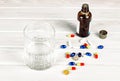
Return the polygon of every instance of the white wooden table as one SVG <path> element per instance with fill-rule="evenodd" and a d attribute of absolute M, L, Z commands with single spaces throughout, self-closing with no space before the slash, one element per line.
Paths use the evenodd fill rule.
<path fill-rule="evenodd" d="M 76 71 L 71 71 L 70 75 L 66 76 L 62 74 L 62 71 L 66 68 L 69 61 L 64 58 L 64 52 L 69 51 L 67 50 L 71 51 L 71 49 L 67 49 L 63 50 L 59 49 L 59 45 L 63 44 L 64 43 L 68 40 L 65 36 L 66 34 L 71 33 L 75 33 L 77 24 L 76 19 L 77 12 L 81 9 L 81 4 L 85 1 L 75 0 L 48 0 L 50 1 L 44 0 L 45 1 L 39 0 L 25 0 L 27 1 L 21 0 L 0 0 L 0 81 L 53 81 L 51 80 L 58 81 L 90 81 L 120 81 L 120 46 L 120 35 L 120 27 L 119 29 L 120 21 L 120 1 L 118 0 L 108 0 L 102 1 L 90 0 L 92 1 L 87 0 L 87 1 L 90 5 L 90 9 L 93 15 L 93 17 L 90 28 L 91 35 L 88 38 L 93 44 L 95 47 L 100 44 L 102 44 L 106 47 L 102 50 L 98 50 L 95 48 L 87 50 L 74 49 L 74 51 L 79 51 L 84 52 L 88 51 L 92 52 L 97 51 L 99 52 L 99 58 L 100 59 L 96 60 L 92 58 L 84 58 L 79 61 L 83 61 L 87 64 L 85 65 L 87 66 L 78 68 Z M 56 64 L 52 67 L 49 69 L 42 71 L 37 71 L 29 69 L 24 63 L 23 60 L 23 29 L 27 23 L 28 24 L 34 20 L 44 20 L 48 20 L 48 21 L 53 24 L 56 30 L 56 43 L 58 43 L 55 50 L 56 53 L 59 57 Z M 104 29 L 108 31 L 108 36 L 106 39 L 102 40 L 96 35 L 101 29 Z M 73 42 L 78 40 L 78 38 L 74 38 Z M 57 36 L 61 36 L 58 39 Z"/>

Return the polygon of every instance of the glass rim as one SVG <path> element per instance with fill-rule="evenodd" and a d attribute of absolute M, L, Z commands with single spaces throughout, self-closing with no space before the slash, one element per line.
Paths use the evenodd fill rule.
<path fill-rule="evenodd" d="M 32 41 L 32 39 L 28 36 L 26 34 L 26 30 L 29 26 L 31 23 L 27 24 L 26 24 L 23 30 L 24 39 L 26 37 L 28 39 Z M 43 21 L 48 24 L 49 24 L 52 29 L 53 29 L 53 38 L 55 38 L 55 31 L 56 33 L 54 26 L 53 25 L 49 23 L 44 21 L 45 20 L 42 21 L 41 19 L 42 23 Z M 35 20 L 34 22 L 36 22 Z M 37 22 L 38 22 L 38 21 L 37 20 Z M 33 25 L 33 22 L 32 23 Z"/>

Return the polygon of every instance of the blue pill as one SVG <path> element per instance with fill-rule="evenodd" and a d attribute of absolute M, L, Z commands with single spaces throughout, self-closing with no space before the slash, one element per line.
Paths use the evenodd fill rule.
<path fill-rule="evenodd" d="M 82 57 L 82 53 L 80 51 L 78 54 L 78 57 Z"/>
<path fill-rule="evenodd" d="M 74 66 L 75 64 L 75 62 L 69 62 L 69 64 L 67 65 Z"/>
<path fill-rule="evenodd" d="M 60 48 L 64 49 L 68 47 L 66 45 L 62 45 L 61 44 Z"/>
<path fill-rule="evenodd" d="M 80 46 L 81 49 L 85 49 L 86 47 L 83 45 Z"/>
<path fill-rule="evenodd" d="M 84 55 L 88 56 L 92 56 L 93 55 L 89 52 L 85 52 L 87 53 Z"/>
<path fill-rule="evenodd" d="M 96 48 L 101 49 L 105 48 L 104 47 L 103 45 L 100 45 Z"/>
<path fill-rule="evenodd" d="M 75 55 L 74 51 L 73 53 L 70 54 L 70 57 L 74 57 Z"/>

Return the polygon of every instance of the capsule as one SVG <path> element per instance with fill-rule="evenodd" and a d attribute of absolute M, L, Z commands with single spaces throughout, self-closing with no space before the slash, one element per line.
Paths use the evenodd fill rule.
<path fill-rule="evenodd" d="M 75 65 L 80 66 L 84 66 L 86 64 L 82 63 L 79 63 L 79 62 Z"/>
<path fill-rule="evenodd" d="M 105 48 L 104 47 L 103 45 L 100 45 L 96 48 L 101 49 Z"/>
<path fill-rule="evenodd" d="M 69 70 L 76 70 L 76 67 L 68 67 Z"/>
<path fill-rule="evenodd" d="M 76 55 L 78 55 L 78 57 L 82 57 L 82 53 L 80 52 Z"/>
<path fill-rule="evenodd" d="M 61 44 L 60 48 L 64 49 L 68 47 L 66 45 L 62 45 Z"/>
<path fill-rule="evenodd" d="M 64 75 L 68 75 L 70 73 L 69 70 L 63 70 L 63 73 Z"/>
<path fill-rule="evenodd" d="M 68 65 L 73 66 L 75 65 L 75 62 L 69 62 Z"/>
<path fill-rule="evenodd" d="M 96 52 L 94 55 L 95 60 L 96 59 L 98 59 L 98 54 Z"/>
<path fill-rule="evenodd" d="M 90 46 L 89 45 L 85 48 L 90 49 Z"/>
<path fill-rule="evenodd" d="M 76 55 L 73 57 L 71 58 L 76 61 L 80 59 L 79 58 L 78 55 Z"/>
<path fill-rule="evenodd" d="M 85 55 L 87 56 L 91 56 L 93 55 L 89 52 L 86 52 Z"/>
<path fill-rule="evenodd" d="M 65 57 L 67 58 L 70 58 L 70 55 L 68 54 L 67 53 Z"/>
<path fill-rule="evenodd" d="M 85 47 L 90 46 L 86 43 L 84 43 L 84 45 Z"/>
<path fill-rule="evenodd" d="M 70 57 L 74 57 L 76 53 L 75 54 L 74 52 L 70 54 Z"/>
<path fill-rule="evenodd" d="M 73 37 L 71 38 L 75 37 L 75 34 L 71 34 L 70 37 Z"/>
<path fill-rule="evenodd" d="M 82 46 L 81 44 L 80 49 L 85 49 L 86 48 L 83 44 Z"/>

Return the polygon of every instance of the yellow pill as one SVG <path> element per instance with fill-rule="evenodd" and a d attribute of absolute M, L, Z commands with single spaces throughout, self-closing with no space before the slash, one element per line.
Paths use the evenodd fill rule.
<path fill-rule="evenodd" d="M 90 46 L 88 44 L 87 49 L 90 49 Z"/>
<path fill-rule="evenodd" d="M 75 64 L 78 66 L 80 66 L 80 63 Z"/>
<path fill-rule="evenodd" d="M 65 54 L 70 54 L 70 52 L 66 52 Z"/>
<path fill-rule="evenodd" d="M 68 37 L 70 38 L 72 36 L 69 34 L 65 36 Z"/>
<path fill-rule="evenodd" d="M 64 75 L 68 75 L 70 73 L 69 70 L 64 70 L 63 73 Z"/>

